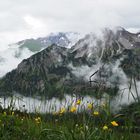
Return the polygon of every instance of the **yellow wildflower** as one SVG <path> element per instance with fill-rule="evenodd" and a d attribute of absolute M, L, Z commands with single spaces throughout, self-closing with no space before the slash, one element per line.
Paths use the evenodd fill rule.
<path fill-rule="evenodd" d="M 38 124 L 41 122 L 37 121 L 35 122 Z"/>
<path fill-rule="evenodd" d="M 42 118 L 38 117 L 34 119 L 36 120 L 34 121 L 38 124 L 41 123 L 41 119 Z"/>
<path fill-rule="evenodd" d="M 106 125 L 104 125 L 103 128 L 103 130 L 108 130 L 108 126 Z"/>
<path fill-rule="evenodd" d="M 90 103 L 88 103 L 87 107 L 88 109 L 92 109 L 93 107 L 94 106 Z"/>
<path fill-rule="evenodd" d="M 70 112 L 73 112 L 71 113 L 76 112 L 77 109 L 74 105 L 72 108 L 71 106 Z"/>
<path fill-rule="evenodd" d="M 112 121 L 111 124 L 116 127 L 117 125 L 118 127 L 118 123 L 116 121 Z"/>
<path fill-rule="evenodd" d="M 77 100 L 76 104 L 79 105 L 80 105 L 81 101 L 80 99 L 78 100 Z"/>
<path fill-rule="evenodd" d="M 37 118 L 39 122 L 40 120 L 41 122 L 41 118 L 40 117 Z"/>
<path fill-rule="evenodd" d="M 37 117 L 36 119 L 35 117 L 35 121 L 38 121 Z"/>
<path fill-rule="evenodd" d="M 6 116 L 8 114 L 5 112 L 3 112 L 3 115 Z"/>
<path fill-rule="evenodd" d="M 13 116 L 14 115 L 14 111 L 10 114 Z"/>
<path fill-rule="evenodd" d="M 66 112 L 66 109 L 64 107 L 60 109 L 59 114 L 62 114 Z"/>
<path fill-rule="evenodd" d="M 98 116 L 99 114 L 99 112 L 98 111 L 94 111 L 93 114 L 93 115 Z"/>

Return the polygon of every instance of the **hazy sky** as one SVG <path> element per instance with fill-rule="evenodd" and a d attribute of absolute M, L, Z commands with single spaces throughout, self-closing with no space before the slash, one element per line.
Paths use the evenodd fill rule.
<path fill-rule="evenodd" d="M 106 27 L 122 26 L 126 28 L 139 29 L 140 27 L 140 0 L 1 0 L 0 9 L 0 50 L 6 47 L 6 44 L 27 38 L 34 37 L 44 36 L 51 32 L 66 31 L 91 32 L 94 32 L 101 28 Z"/>

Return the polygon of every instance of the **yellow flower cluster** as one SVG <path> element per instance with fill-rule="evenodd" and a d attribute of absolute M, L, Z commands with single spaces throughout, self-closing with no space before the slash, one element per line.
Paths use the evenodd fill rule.
<path fill-rule="evenodd" d="M 116 127 L 120 125 L 115 121 L 113 121 L 111 122 L 112 126 Z M 106 125 L 104 125 L 103 128 L 103 130 L 109 130 L 108 126 Z"/>
<path fill-rule="evenodd" d="M 99 112 L 98 111 L 94 111 L 93 114 L 95 116 L 99 116 Z"/>
<path fill-rule="evenodd" d="M 79 98 L 76 102 L 77 105 L 80 105 L 81 104 L 81 100 Z"/>
<path fill-rule="evenodd" d="M 114 127 L 118 126 L 118 123 L 116 121 L 113 121 L 111 122 L 112 126 L 116 126 Z"/>
<path fill-rule="evenodd" d="M 41 119 L 42 118 L 38 117 L 34 119 L 36 120 L 34 121 L 38 124 L 41 123 Z"/>
<path fill-rule="evenodd" d="M 13 110 L 11 114 L 13 117 L 15 113 L 14 112 Z"/>
<path fill-rule="evenodd" d="M 93 104 L 89 103 L 88 102 L 87 107 L 90 111 L 93 107 Z"/>
<path fill-rule="evenodd" d="M 108 126 L 106 125 L 104 125 L 103 128 L 103 130 L 108 130 Z"/>
<path fill-rule="evenodd" d="M 3 114 L 5 116 L 7 116 L 7 112 L 4 111 Z M 13 111 L 12 110 L 11 115 L 14 116 L 15 112 Z"/>
<path fill-rule="evenodd" d="M 59 114 L 61 115 L 65 113 L 66 111 L 66 109 L 64 107 L 60 109 Z"/>
<path fill-rule="evenodd" d="M 77 108 L 74 106 L 72 106 L 70 110 L 70 112 L 72 112 L 73 113 L 77 111 Z"/>

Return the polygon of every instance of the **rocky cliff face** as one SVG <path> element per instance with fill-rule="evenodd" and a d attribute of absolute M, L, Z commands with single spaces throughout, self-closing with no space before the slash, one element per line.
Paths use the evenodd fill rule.
<path fill-rule="evenodd" d="M 38 95 L 43 94 L 47 96 L 58 96 L 64 93 L 71 93 L 73 92 L 86 94 L 87 93 L 92 93 L 98 91 L 99 87 L 102 87 L 103 92 L 111 93 L 116 94 L 119 88 L 119 84 L 123 84 L 122 83 L 124 79 L 123 77 L 128 78 L 134 77 L 138 80 L 140 80 L 140 54 L 140 38 L 139 34 L 132 34 L 121 28 L 115 31 L 105 29 L 101 37 L 97 37 L 97 36 L 93 34 L 89 34 L 80 40 L 71 48 L 65 48 L 57 45 L 53 45 L 34 55 L 29 58 L 24 60 L 20 63 L 16 69 L 10 72 L 0 80 L 0 92 L 12 91 L 16 91 L 23 94 L 30 95 Z M 89 80 L 93 80 L 91 88 L 89 84 Z"/>

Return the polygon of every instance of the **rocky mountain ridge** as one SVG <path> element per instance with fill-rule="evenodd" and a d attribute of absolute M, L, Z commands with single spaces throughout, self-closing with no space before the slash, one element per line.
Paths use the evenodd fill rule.
<path fill-rule="evenodd" d="M 93 94 L 98 93 L 100 86 L 103 92 L 107 92 L 109 94 L 115 94 L 119 91 L 119 86 L 124 80 L 123 76 L 128 79 L 134 77 L 138 80 L 140 80 L 140 63 L 140 39 L 139 34 L 132 34 L 122 28 L 116 31 L 113 31 L 109 29 L 105 29 L 101 37 L 97 37 L 97 36 L 93 34 L 89 34 L 84 37 L 78 41 L 75 45 L 70 48 L 67 48 L 53 44 L 42 51 L 21 62 L 16 69 L 9 73 L 0 80 L 0 91 L 3 92 L 10 91 L 8 92 L 16 91 L 25 95 L 39 95 L 54 96 L 58 96 L 65 93 L 71 93 L 75 92 L 78 94 L 84 94 L 88 93 Z M 89 80 L 93 80 L 93 87 L 89 86 Z M 92 74 L 98 71 L 91 79 L 89 79 Z"/>
<path fill-rule="evenodd" d="M 82 36 L 80 33 L 72 32 L 59 32 L 57 33 L 52 33 L 46 36 L 47 37 L 42 37 L 35 39 L 28 39 L 20 41 L 16 43 L 12 44 L 9 45 L 8 49 L 5 50 L 0 52 L 0 78 L 8 72 L 17 67 L 18 64 L 24 59 L 26 59 L 32 55 L 44 49 L 53 44 L 64 47 L 69 48 L 75 44 Z"/>

